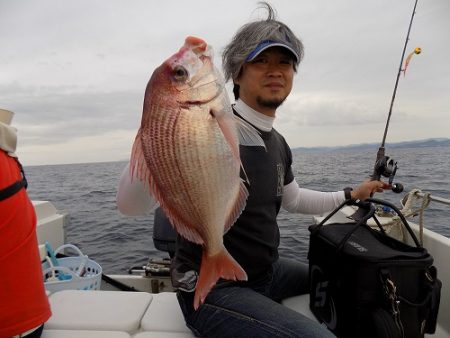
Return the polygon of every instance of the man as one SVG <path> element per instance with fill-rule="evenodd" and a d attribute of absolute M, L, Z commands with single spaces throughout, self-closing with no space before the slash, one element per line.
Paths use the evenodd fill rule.
<path fill-rule="evenodd" d="M 220 280 L 207 296 L 203 305 L 195 312 L 192 306 L 196 274 L 199 270 L 201 247 L 191 243 L 179 236 L 172 274 L 173 284 L 179 288 L 178 297 L 187 324 L 197 336 L 208 337 L 333 337 L 332 333 L 322 326 L 279 304 L 283 298 L 308 293 L 308 268 L 306 264 L 278 257 L 279 233 L 276 217 L 281 206 L 288 211 L 317 214 L 332 210 L 349 197 L 365 199 L 372 193 L 388 187 L 381 182 L 366 182 L 353 191 L 325 193 L 298 188 L 291 169 L 292 154 L 283 137 L 272 127 L 277 109 L 291 92 L 294 75 L 303 55 L 303 45 L 286 25 L 274 19 L 273 9 L 266 4 L 269 14 L 266 20 L 251 22 L 240 29 L 226 48 L 223 55 L 223 66 L 226 79 L 233 81 L 236 103 L 233 107 L 236 114 L 250 123 L 260 131 L 267 150 L 260 147 L 240 147 L 242 162 L 251 183 L 249 190 L 250 194 L 245 209 L 236 222 L 224 236 L 224 245 L 248 274 L 248 282 Z"/>
<path fill-rule="evenodd" d="M 223 65 L 226 78 L 233 80 L 236 103 L 233 107 L 235 114 L 259 129 L 266 148 L 240 146 L 241 161 L 251 183 L 246 206 L 239 218 L 224 236 L 224 245 L 232 256 L 245 269 L 249 281 L 241 282 L 220 279 L 197 310 L 193 309 L 193 300 L 201 259 L 202 247 L 178 236 L 177 247 L 172 266 L 172 283 L 178 289 L 177 296 L 188 327 L 199 337 L 333 337 L 332 333 L 319 324 L 280 304 L 281 300 L 291 296 L 308 293 L 308 268 L 306 264 L 278 257 L 278 248 L 280 236 L 276 218 L 281 206 L 288 211 L 317 214 L 332 210 L 348 198 L 366 199 L 372 192 L 380 191 L 388 186 L 378 181 L 366 182 L 354 190 L 326 193 L 299 188 L 291 171 L 292 154 L 284 138 L 272 127 L 277 109 L 289 95 L 297 67 L 303 57 L 303 44 L 285 24 L 275 20 L 272 8 L 266 4 L 269 14 L 266 20 L 251 22 L 240 29 L 226 48 L 223 55 Z M 142 208 L 126 197 L 146 190 L 137 182 L 131 180 L 126 173 L 121 179 L 118 195 L 119 210 L 128 214 L 136 214 Z"/>

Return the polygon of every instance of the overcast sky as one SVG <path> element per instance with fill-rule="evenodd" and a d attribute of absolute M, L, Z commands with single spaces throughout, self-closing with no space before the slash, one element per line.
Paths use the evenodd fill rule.
<path fill-rule="evenodd" d="M 133 141 L 140 123 L 145 86 L 155 68 L 181 47 L 187 35 L 202 37 L 214 48 L 216 65 L 221 66 L 220 58 L 223 48 L 242 24 L 265 16 L 254 0 L 201 1 L 101 0 L 0 0 L 0 107 L 15 112 L 13 123 L 19 134 L 18 156 L 25 165 L 110 161 L 128 159 Z M 275 126 L 286 138 L 291 147 L 332 146 L 381 141 L 410 18 L 415 0 L 297 0 L 293 1 L 271 0 L 280 20 L 288 24 L 305 44 L 305 57 L 299 68 L 291 95 L 278 111 Z M 420 46 L 423 52 L 413 57 L 405 77 L 401 76 L 387 140 L 393 142 L 427 138 L 450 137 L 450 36 L 450 0 L 421 0 L 418 4 L 407 50 Z"/>

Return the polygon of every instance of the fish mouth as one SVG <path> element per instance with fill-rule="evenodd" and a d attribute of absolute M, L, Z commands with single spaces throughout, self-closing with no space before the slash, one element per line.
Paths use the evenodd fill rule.
<path fill-rule="evenodd" d="M 223 88 L 223 86 L 219 86 L 215 92 L 213 96 L 203 99 L 191 100 L 177 101 L 179 104 L 185 106 L 200 105 L 208 103 L 219 97 L 221 92 Z M 179 90 L 180 93 L 189 92 L 187 91 L 193 90 L 197 90 L 202 87 L 207 86 L 214 83 L 217 83 L 217 80 L 213 80 L 199 85 L 194 85 L 184 89 Z"/>
<path fill-rule="evenodd" d="M 186 106 L 199 105 L 201 105 L 209 102 L 213 99 L 209 99 L 205 100 L 201 100 L 185 101 L 179 103 L 182 104 Z"/>
<path fill-rule="evenodd" d="M 218 91 L 215 95 L 209 98 L 202 100 L 192 100 L 178 101 L 179 104 L 189 106 L 196 105 L 200 105 L 208 103 L 212 101 L 219 96 L 219 92 Z"/>

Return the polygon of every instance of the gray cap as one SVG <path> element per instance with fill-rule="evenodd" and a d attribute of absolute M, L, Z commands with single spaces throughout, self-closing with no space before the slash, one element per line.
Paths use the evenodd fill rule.
<path fill-rule="evenodd" d="M 269 48 L 274 47 L 283 47 L 287 49 L 292 53 L 295 58 L 296 63 L 298 62 L 300 58 L 294 48 L 287 43 L 270 40 L 265 40 L 261 42 L 260 42 L 256 47 L 247 57 L 245 61 L 248 62 L 254 60 L 260 53 Z"/>

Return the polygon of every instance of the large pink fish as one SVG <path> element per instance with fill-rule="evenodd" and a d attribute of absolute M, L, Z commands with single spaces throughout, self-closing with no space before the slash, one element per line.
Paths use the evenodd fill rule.
<path fill-rule="evenodd" d="M 248 191 L 240 175 L 241 164 L 239 154 L 239 147 L 237 123 L 241 124 L 233 115 L 222 77 L 213 64 L 211 48 L 200 38 L 188 37 L 181 49 L 154 71 L 146 89 L 141 126 L 134 142 L 131 160 L 132 178 L 135 170 L 138 178 L 148 183 L 151 191 L 178 232 L 188 240 L 202 245 L 203 249 L 201 266 L 194 299 L 195 310 L 202 303 L 211 289 L 220 277 L 232 280 L 247 280 L 246 273 L 227 251 L 223 244 L 223 234 L 230 228 L 245 206 Z"/>

